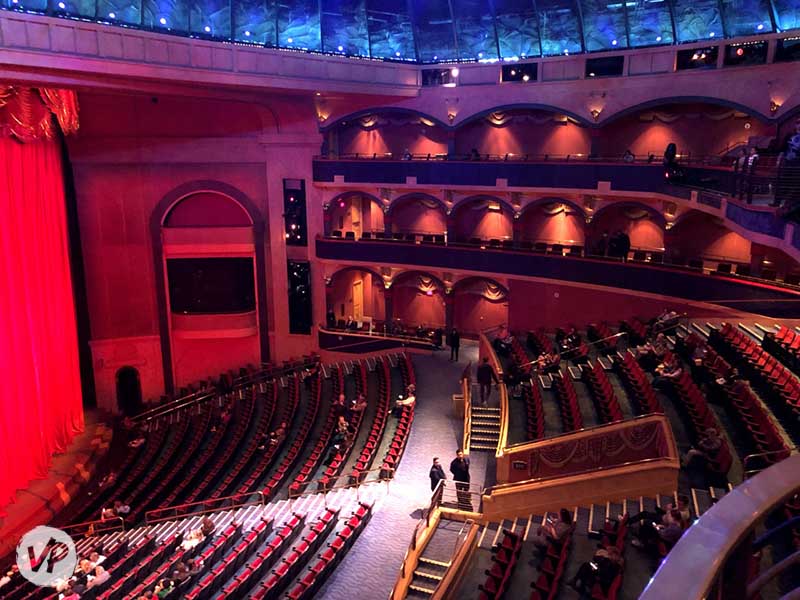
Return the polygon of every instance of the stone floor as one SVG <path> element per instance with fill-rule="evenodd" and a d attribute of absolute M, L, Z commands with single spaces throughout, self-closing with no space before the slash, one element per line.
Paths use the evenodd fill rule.
<path fill-rule="evenodd" d="M 316 597 L 328 600 L 383 600 L 387 598 L 395 582 L 414 529 L 421 516 L 420 508 L 428 504 L 431 492 L 428 474 L 433 456 L 439 456 L 446 470 L 461 440 L 462 430 L 461 420 L 453 417 L 451 396 L 459 390 L 458 379 L 467 362 L 477 362 L 477 345 L 462 341 L 459 363 L 448 361 L 449 352 L 439 351 L 430 356 L 414 355 L 417 383 L 418 399 L 414 423 L 405 452 L 388 494 L 355 544 Z M 486 455 L 473 454 L 471 472 L 473 482 L 484 485 L 487 466 Z"/>

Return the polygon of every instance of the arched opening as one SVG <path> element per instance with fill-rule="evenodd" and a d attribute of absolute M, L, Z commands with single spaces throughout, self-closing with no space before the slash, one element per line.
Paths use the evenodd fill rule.
<path fill-rule="evenodd" d="M 364 233 L 384 232 L 384 215 L 383 208 L 376 198 L 370 195 L 356 192 L 343 194 L 333 199 L 328 209 L 329 218 L 325 220 L 325 234 L 329 235 L 335 231 L 339 231 L 343 237 L 347 237 L 348 232 L 352 232 L 355 239 L 360 239 Z"/>
<path fill-rule="evenodd" d="M 447 131 L 438 124 L 412 111 L 393 109 L 389 111 L 379 111 L 341 121 L 335 127 L 335 134 L 338 140 L 339 155 L 351 155 L 355 154 L 380 157 L 390 155 L 396 158 L 402 157 L 406 152 L 416 155 L 436 155 L 447 154 Z"/>
<path fill-rule="evenodd" d="M 151 216 L 151 231 L 157 273 L 165 273 L 156 282 L 161 314 L 160 327 L 166 390 L 185 385 L 246 364 L 268 360 L 268 349 L 263 219 L 254 204 L 236 188 L 217 181 L 196 181 L 177 188 L 162 199 Z"/>
<path fill-rule="evenodd" d="M 486 196 L 479 196 L 462 201 L 453 209 L 454 235 L 456 242 L 467 242 L 473 240 L 508 240 L 513 239 L 513 209 L 505 202 L 497 198 Z"/>
<path fill-rule="evenodd" d="M 722 219 L 697 210 L 691 210 L 680 218 L 666 234 L 666 242 L 667 254 L 675 262 L 685 262 L 694 258 L 698 258 L 709 261 L 749 264 L 751 257 L 751 241 L 727 228 Z"/>
<path fill-rule="evenodd" d="M 572 204 L 554 199 L 542 202 L 538 202 L 526 208 L 519 219 L 519 240 L 552 244 L 571 245 L 583 245 L 585 240 L 585 214 Z"/>
<path fill-rule="evenodd" d="M 117 407 L 121 414 L 128 416 L 133 416 L 143 411 L 142 390 L 139 372 L 136 368 L 129 366 L 124 366 L 117 371 L 115 376 L 116 382 Z"/>
<path fill-rule="evenodd" d="M 590 130 L 564 114 L 549 110 L 533 108 L 517 108 L 505 109 L 499 108 L 493 112 L 471 119 L 456 130 L 455 139 L 456 154 L 470 154 L 474 148 L 481 156 L 486 154 L 504 156 L 508 154 L 512 157 L 523 157 L 579 155 L 588 156 L 591 150 L 591 139 Z"/>
<path fill-rule="evenodd" d="M 369 331 L 370 327 L 377 328 L 385 322 L 385 302 L 383 278 L 377 273 L 371 270 L 354 267 L 342 269 L 333 274 L 326 288 L 326 323 L 328 327 L 344 328 Z"/>
<path fill-rule="evenodd" d="M 395 277 L 391 287 L 393 298 L 394 315 L 395 326 L 407 332 L 413 331 L 418 327 L 425 329 L 444 328 L 446 323 L 445 301 L 444 297 L 445 289 L 443 283 L 436 277 L 427 273 L 415 271 L 401 273 Z"/>
<path fill-rule="evenodd" d="M 444 206 L 438 199 L 425 195 L 417 195 L 412 194 L 396 199 L 390 209 L 392 233 L 424 235 L 440 235 L 447 233 L 447 219 Z"/>
<path fill-rule="evenodd" d="M 453 326 L 463 333 L 472 336 L 476 335 L 482 331 L 508 323 L 508 290 L 493 279 L 480 277 L 468 277 L 456 283 L 453 290 Z"/>
<path fill-rule="evenodd" d="M 592 220 L 589 237 L 587 241 L 589 254 L 608 254 L 614 239 L 620 232 L 626 234 L 629 240 L 631 252 L 638 250 L 656 252 L 664 252 L 664 240 L 665 222 L 663 217 L 652 208 L 642 204 L 619 202 L 607 206 L 599 210 Z"/>
<path fill-rule="evenodd" d="M 766 147 L 775 133 L 775 126 L 731 107 L 709 102 L 674 102 L 649 107 L 615 118 L 601 128 L 601 134 L 594 138 L 594 153 L 601 156 L 618 156 L 629 150 L 638 157 L 645 158 L 651 154 L 658 158 L 662 157 L 668 143 L 675 143 L 680 156 L 721 156 L 748 144 L 759 148 Z"/>

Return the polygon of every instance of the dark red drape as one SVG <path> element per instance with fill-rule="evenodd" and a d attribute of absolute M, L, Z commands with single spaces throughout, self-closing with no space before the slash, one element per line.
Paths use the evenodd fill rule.
<path fill-rule="evenodd" d="M 0 363 L 2 390 L 0 397 L 0 513 L 13 498 L 15 491 L 26 486 L 30 480 L 45 476 L 53 454 L 64 451 L 76 433 L 84 430 L 75 313 L 70 270 L 65 201 L 60 150 L 57 141 L 45 136 L 22 143 L 12 137 L 0 135 Z"/>

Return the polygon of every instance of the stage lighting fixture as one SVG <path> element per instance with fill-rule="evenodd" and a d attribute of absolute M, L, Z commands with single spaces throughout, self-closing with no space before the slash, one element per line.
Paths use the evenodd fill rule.
<path fill-rule="evenodd" d="M 113 12 L 111 12 L 108 14 L 109 18 L 114 19 L 116 18 L 116 14 Z"/>
<path fill-rule="evenodd" d="M 211 31 L 211 27 L 207 25 L 204 27 L 204 31 L 207 33 L 210 33 Z"/>
<path fill-rule="evenodd" d="M 57 6 L 58 6 L 58 8 L 62 9 L 62 10 L 66 8 L 66 6 L 64 2 L 59 2 Z"/>
<path fill-rule="evenodd" d="M 159 19 L 159 23 L 162 25 L 166 25 L 167 23 L 167 22 L 166 18 L 162 17 Z"/>

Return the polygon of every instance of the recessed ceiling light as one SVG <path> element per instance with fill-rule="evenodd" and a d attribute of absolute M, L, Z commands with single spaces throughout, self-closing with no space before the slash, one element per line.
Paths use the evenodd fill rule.
<path fill-rule="evenodd" d="M 246 37 L 250 37 L 251 36 L 251 32 L 249 31 L 245 31 L 244 34 Z"/>
<path fill-rule="evenodd" d="M 207 33 L 209 33 L 211 31 L 211 27 L 207 25 L 204 27 L 204 31 Z"/>
<path fill-rule="evenodd" d="M 162 17 L 159 20 L 160 24 L 162 25 L 166 25 L 167 23 L 167 22 L 166 18 Z"/>

